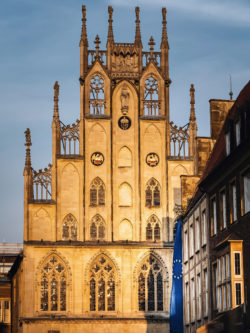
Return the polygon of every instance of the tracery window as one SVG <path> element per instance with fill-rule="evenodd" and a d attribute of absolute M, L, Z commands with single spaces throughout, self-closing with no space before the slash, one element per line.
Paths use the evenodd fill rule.
<path fill-rule="evenodd" d="M 77 240 L 77 224 L 76 220 L 72 214 L 68 214 L 64 219 L 63 223 L 62 238 L 64 240 Z"/>
<path fill-rule="evenodd" d="M 105 205 L 105 187 L 103 181 L 98 177 L 92 181 L 90 188 L 90 205 L 92 206 Z"/>
<path fill-rule="evenodd" d="M 104 240 L 105 238 L 105 223 L 102 217 L 98 214 L 94 216 L 91 222 L 90 229 L 90 238 L 93 240 Z"/>
<path fill-rule="evenodd" d="M 94 114 L 98 115 L 100 114 L 104 114 L 105 107 L 104 92 L 104 81 L 102 77 L 98 74 L 96 74 L 91 78 L 90 83 L 90 97 L 89 101 L 90 109 L 90 114 Z"/>
<path fill-rule="evenodd" d="M 159 114 L 160 105 L 159 94 L 159 87 L 158 82 L 154 77 L 150 76 L 145 80 L 144 93 L 144 99 L 143 103 L 144 107 L 144 114 L 147 116 L 158 116 Z"/>
<path fill-rule="evenodd" d="M 145 197 L 146 207 L 151 207 L 160 206 L 160 186 L 158 182 L 153 178 L 152 178 L 147 182 L 146 186 Z"/>
<path fill-rule="evenodd" d="M 151 255 L 146 258 L 141 266 L 138 278 L 138 303 L 139 311 L 163 311 L 163 271 L 162 266 L 159 260 Z"/>
<path fill-rule="evenodd" d="M 158 218 L 154 215 L 153 215 L 151 216 L 150 216 L 147 222 L 146 231 L 146 240 L 160 240 L 161 236 L 160 226 L 160 222 Z"/>
<path fill-rule="evenodd" d="M 116 290 L 115 285 L 115 268 L 113 264 L 110 259 L 103 255 L 101 255 L 94 261 L 90 269 L 90 311 L 115 311 L 115 294 Z"/>
<path fill-rule="evenodd" d="M 40 289 L 40 311 L 66 311 L 66 291 L 67 271 L 65 266 L 62 260 L 56 256 L 52 254 L 46 261 L 42 266 L 41 272 Z"/>

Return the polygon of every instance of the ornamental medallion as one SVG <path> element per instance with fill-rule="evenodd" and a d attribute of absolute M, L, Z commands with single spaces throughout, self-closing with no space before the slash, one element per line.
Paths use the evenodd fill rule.
<path fill-rule="evenodd" d="M 102 153 L 100 152 L 94 152 L 91 156 L 91 161 L 93 165 L 98 166 L 102 165 L 104 161 L 104 157 Z"/>
<path fill-rule="evenodd" d="M 129 117 L 125 116 L 124 116 L 120 118 L 119 117 L 118 123 L 119 127 L 123 130 L 125 130 L 129 129 L 131 125 L 131 121 Z"/>
<path fill-rule="evenodd" d="M 149 153 L 146 157 L 146 162 L 150 167 L 154 167 L 158 165 L 159 161 L 159 156 L 155 153 Z"/>

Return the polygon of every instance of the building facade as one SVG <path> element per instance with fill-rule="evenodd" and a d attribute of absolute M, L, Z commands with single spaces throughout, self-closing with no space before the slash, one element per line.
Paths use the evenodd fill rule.
<path fill-rule="evenodd" d="M 184 269 L 183 273 L 185 332 L 192 332 L 221 332 L 249 332 L 249 309 L 248 305 L 249 289 L 249 265 L 248 260 L 250 232 L 249 226 L 250 212 L 250 160 L 249 155 L 250 142 L 249 138 L 250 118 L 250 83 L 248 83 L 242 91 L 224 119 L 225 121 L 221 130 L 215 128 L 214 132 L 217 138 L 214 148 L 206 166 L 205 171 L 183 219 L 184 257 Z M 195 244 L 205 244 L 200 234 L 202 229 L 206 234 L 205 273 L 201 282 L 198 268 L 200 255 L 199 251 L 195 248 Z M 191 286 L 195 280 L 196 290 Z M 203 218 L 198 212 L 206 213 Z M 199 316 L 204 307 L 203 317 Z M 203 302 L 200 302 L 200 294 L 203 298 Z M 206 313 L 207 305 L 209 303 L 209 309 Z M 203 222 L 198 227 L 199 221 Z M 211 122 L 213 133 L 213 122 Z M 198 262 L 198 265 L 192 264 Z"/>
<path fill-rule="evenodd" d="M 26 129 L 26 156 L 24 174 L 24 243 L 23 258 L 13 277 L 13 292 L 15 316 L 12 329 L 16 332 L 103 332 L 168 332 L 173 244 L 173 233 L 176 216 L 175 206 L 181 205 L 181 175 L 186 176 L 187 192 L 191 196 L 195 184 L 188 182 L 188 177 L 200 174 L 211 151 L 213 140 L 209 138 L 197 138 L 197 129 L 194 105 L 194 86 L 190 90 L 190 119 L 187 127 L 178 127 L 169 120 L 169 92 L 170 82 L 168 60 L 169 48 L 166 24 L 166 9 L 162 8 L 162 38 L 159 52 L 154 51 L 154 39 L 150 38 L 148 51 L 143 50 L 140 31 L 139 8 L 135 8 L 136 20 L 135 43 L 115 43 L 112 25 L 113 7 L 108 7 L 109 21 L 106 50 L 101 50 L 98 34 L 95 40 L 95 50 L 89 50 L 86 25 L 86 9 L 84 5 L 80 46 L 80 119 L 72 125 L 64 125 L 59 119 L 59 83 L 54 84 L 54 109 L 52 125 L 52 164 L 43 170 L 33 171 L 31 163 L 31 139 L 30 130 Z"/>

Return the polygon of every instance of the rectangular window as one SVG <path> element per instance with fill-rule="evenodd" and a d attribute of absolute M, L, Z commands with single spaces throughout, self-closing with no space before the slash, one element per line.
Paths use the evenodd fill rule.
<path fill-rule="evenodd" d="M 218 259 L 218 280 L 220 283 L 222 279 L 221 278 L 221 271 L 222 273 L 221 266 L 221 259 Z"/>
<path fill-rule="evenodd" d="M 232 223 L 237 220 L 237 202 L 236 189 L 236 185 L 235 181 L 230 184 L 229 194 L 230 198 L 230 222 Z"/>
<path fill-rule="evenodd" d="M 195 241 L 196 245 L 196 250 L 197 252 L 200 248 L 200 225 L 199 218 L 196 218 L 195 222 L 196 228 L 196 233 L 195 237 L 196 236 L 195 238 L 196 242 Z"/>
<path fill-rule="evenodd" d="M 188 282 L 186 282 L 185 287 L 186 298 L 185 309 L 186 309 L 185 314 L 186 323 L 189 323 L 189 309 L 190 305 L 189 296 L 189 287 Z"/>
<path fill-rule="evenodd" d="M 204 285 L 205 293 L 204 308 L 204 316 L 207 316 L 208 314 L 208 276 L 207 269 L 204 269 Z"/>
<path fill-rule="evenodd" d="M 240 121 L 238 121 L 235 126 L 236 134 L 236 145 L 237 147 L 240 143 Z"/>
<path fill-rule="evenodd" d="M 229 155 L 230 153 L 230 133 L 229 131 L 226 135 L 226 154 Z"/>
<path fill-rule="evenodd" d="M 203 238 L 202 236 L 203 245 L 205 245 L 207 241 L 207 231 L 206 216 L 206 212 L 205 209 L 202 213 L 202 222 Z"/>
<path fill-rule="evenodd" d="M 250 210 L 250 170 L 248 170 L 243 176 L 243 202 L 244 206 L 243 213 L 245 214 L 249 212 Z"/>
<path fill-rule="evenodd" d="M 226 280 L 226 256 L 224 256 L 222 257 L 223 267 L 223 281 Z"/>
<path fill-rule="evenodd" d="M 193 224 L 191 224 L 190 227 L 190 257 L 192 257 L 194 253 L 194 235 Z"/>
<path fill-rule="evenodd" d="M 222 216 L 223 228 L 226 228 L 226 194 L 224 190 L 222 193 Z"/>
<path fill-rule="evenodd" d="M 216 234 L 217 232 L 217 215 L 216 198 L 213 198 L 211 202 L 211 234 L 212 236 Z"/>
<path fill-rule="evenodd" d="M 4 301 L 4 307 L 5 309 L 9 309 L 9 301 Z"/>
<path fill-rule="evenodd" d="M 0 299 L 0 322 L 4 321 L 3 320 L 3 317 L 2 312 L 3 314 L 2 307 L 2 302 Z"/>
<path fill-rule="evenodd" d="M 240 256 L 240 252 L 235 252 L 234 255 L 235 271 L 235 275 L 241 275 L 241 263 Z"/>
<path fill-rule="evenodd" d="M 199 273 L 197 276 L 197 319 L 201 319 L 201 303 L 202 299 L 201 296 L 202 298 L 201 291 L 201 277 Z"/>
<path fill-rule="evenodd" d="M 218 277 L 217 264 L 214 264 L 213 267 L 213 290 L 212 288 L 213 292 L 213 298 L 214 308 L 217 309 L 218 309 Z"/>
<path fill-rule="evenodd" d="M 232 301 L 231 288 L 231 283 L 230 281 L 227 285 L 227 290 L 228 304 L 228 309 L 231 309 L 232 305 Z"/>
<path fill-rule="evenodd" d="M 186 262 L 188 258 L 188 238 L 187 229 L 184 233 L 184 262 Z"/>
<path fill-rule="evenodd" d="M 235 293 L 236 301 L 236 305 L 240 305 L 241 303 L 241 283 L 235 283 Z"/>
<path fill-rule="evenodd" d="M 227 261 L 227 279 L 230 279 L 231 277 L 231 270 L 230 255 L 228 254 L 226 255 Z"/>
<path fill-rule="evenodd" d="M 227 308 L 227 287 L 225 283 L 223 286 L 223 310 L 225 311 Z"/>
<path fill-rule="evenodd" d="M 191 321 L 194 322 L 195 320 L 195 314 L 196 316 L 195 311 L 195 287 L 194 278 L 192 278 L 191 281 L 191 305 L 192 303 L 191 308 Z"/>

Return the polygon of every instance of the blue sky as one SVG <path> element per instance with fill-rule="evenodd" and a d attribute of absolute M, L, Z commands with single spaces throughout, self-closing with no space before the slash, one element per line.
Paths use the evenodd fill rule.
<path fill-rule="evenodd" d="M 85 4 L 87 8 L 87 28 L 90 47 L 93 48 L 93 40 L 98 33 L 102 42 L 101 49 L 105 48 L 107 35 L 108 21 L 107 5 L 114 6 L 113 20 L 115 41 L 130 42 L 134 41 L 135 23 L 134 6 L 140 6 L 141 31 L 144 49 L 148 50 L 148 40 L 152 34 L 156 42 L 155 51 L 159 48 L 161 33 L 161 7 L 167 7 L 168 34 L 170 47 L 169 53 L 171 85 L 170 94 L 170 117 L 178 126 L 188 123 L 189 109 L 189 84 L 194 83 L 196 90 L 196 112 L 199 135 L 206 136 L 210 134 L 209 121 L 209 98 L 227 99 L 229 90 L 229 73 L 232 77 L 234 98 L 250 79 L 250 4 L 249 0 L 143 0 L 139 1 L 135 0 L 88 0 L 84 2 L 77 0 L 0 0 L 0 101 L 1 123 L 0 140 L 1 162 L 0 186 L 1 224 L 0 242 L 22 242 L 23 216 L 23 172 L 25 152 L 24 145 L 24 132 L 27 127 L 31 128 L 32 142 L 32 164 L 35 169 L 44 168 L 51 160 L 51 124 L 53 108 L 53 84 L 57 79 L 60 84 L 60 116 L 63 123 L 73 123 L 79 116 L 79 44 L 81 24 L 81 5 Z"/>

